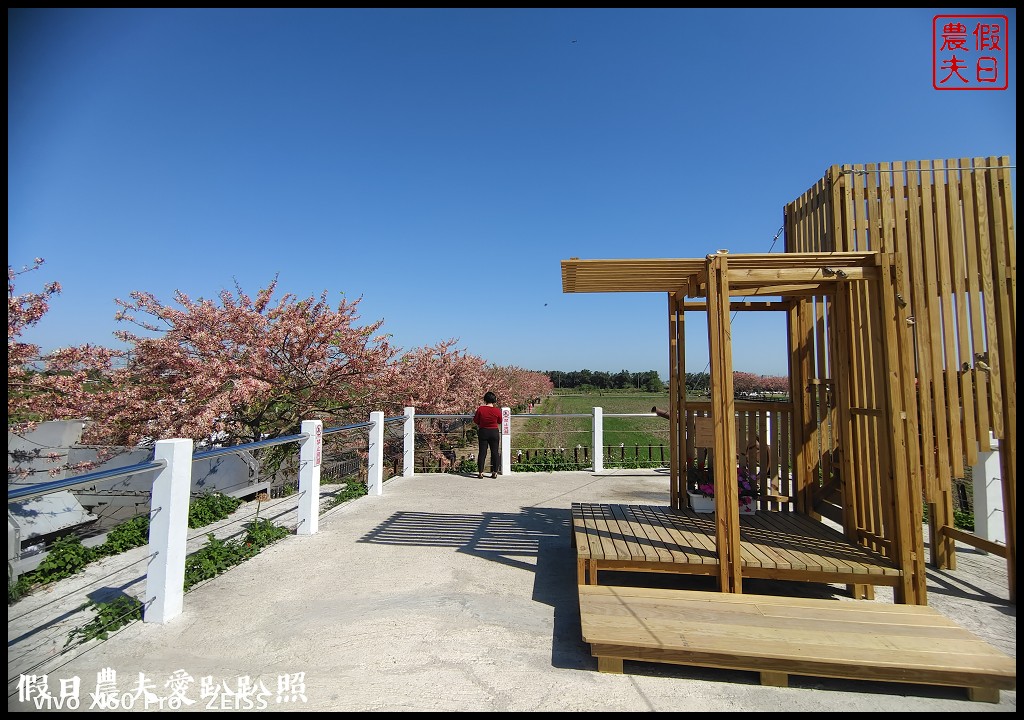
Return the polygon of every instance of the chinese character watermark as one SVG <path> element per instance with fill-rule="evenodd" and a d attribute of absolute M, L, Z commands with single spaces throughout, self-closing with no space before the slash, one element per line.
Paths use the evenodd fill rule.
<path fill-rule="evenodd" d="M 932 36 L 933 64 L 933 87 L 938 90 L 1006 90 L 1009 85 L 1009 25 L 1007 15 L 937 15 L 933 17 Z"/>
<path fill-rule="evenodd" d="M 97 673 L 95 687 L 84 699 L 89 703 L 85 710 L 133 710 L 150 711 L 187 709 L 199 703 L 209 710 L 242 711 L 267 709 L 272 704 L 296 704 L 308 702 L 305 692 L 305 672 L 277 675 L 275 691 L 270 690 L 262 679 L 240 676 L 233 682 L 216 680 L 211 676 L 203 676 L 197 681 L 184 670 L 178 670 L 159 682 L 141 672 L 123 687 L 119 686 L 116 671 L 111 668 L 104 668 Z M 45 675 L 20 675 L 18 683 L 19 702 L 32 704 L 36 710 L 76 710 L 82 707 L 81 680 L 76 676 L 51 683 L 50 676 Z"/>

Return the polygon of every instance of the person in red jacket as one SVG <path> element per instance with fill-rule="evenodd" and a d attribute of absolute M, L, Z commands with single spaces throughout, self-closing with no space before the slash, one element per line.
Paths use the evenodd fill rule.
<path fill-rule="evenodd" d="M 479 451 L 477 460 L 478 468 L 478 479 L 482 479 L 486 459 L 489 450 L 491 455 L 491 478 L 498 478 L 500 459 L 499 451 L 500 445 L 500 426 L 502 418 L 502 410 L 496 406 L 497 402 L 496 396 L 493 392 L 489 391 L 484 394 L 483 399 L 484 404 L 477 408 L 472 421 L 478 428 Z"/>

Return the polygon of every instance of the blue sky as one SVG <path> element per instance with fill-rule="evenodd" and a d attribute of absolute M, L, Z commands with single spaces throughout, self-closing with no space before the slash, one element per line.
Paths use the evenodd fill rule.
<path fill-rule="evenodd" d="M 278 275 L 278 293 L 357 299 L 363 324 L 382 319 L 395 344 L 407 350 L 456 337 L 458 346 L 495 364 L 542 370 L 668 371 L 665 294 L 562 294 L 559 262 L 567 258 L 698 258 L 724 247 L 732 253 L 782 251 L 782 208 L 816 182 L 832 164 L 1007 155 L 1016 163 L 1016 36 L 1015 9 L 806 10 L 550 9 L 8 9 L 8 255 L 15 269 L 44 257 L 44 268 L 17 280 L 19 294 L 57 280 L 64 288 L 41 323 L 24 337 L 48 349 L 88 342 L 115 347 L 115 299 L 143 289 L 170 303 L 175 290 L 210 298 L 238 283 L 252 295 Z M 955 13 L 1009 16 L 1009 87 L 1006 91 L 941 92 L 932 88 L 932 18 Z M 738 314 L 733 331 L 735 369 L 762 374 L 785 375 L 784 324 L 759 313 Z M 690 314 L 688 319 L 688 372 L 707 369 L 706 327 Z"/>

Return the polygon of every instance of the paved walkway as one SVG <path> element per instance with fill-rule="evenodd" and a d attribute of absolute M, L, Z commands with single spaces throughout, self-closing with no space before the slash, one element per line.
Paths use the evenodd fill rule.
<path fill-rule="evenodd" d="M 599 673 L 580 632 L 575 561 L 569 542 L 569 511 L 572 501 L 668 505 L 668 477 L 661 471 L 624 470 L 602 473 L 518 473 L 493 480 L 451 475 L 421 475 L 387 481 L 382 496 L 364 497 L 324 512 L 317 536 L 285 538 L 253 559 L 188 592 L 183 615 L 165 625 L 136 622 L 107 639 L 59 654 L 84 595 L 141 594 L 145 553 L 140 549 L 133 580 L 123 578 L 125 559 L 110 558 L 88 571 L 78 591 L 59 586 L 9 607 L 9 710 L 34 710 L 33 704 L 19 700 L 18 684 L 21 674 L 45 675 L 55 708 L 63 686 L 69 699 L 78 677 L 79 711 L 98 708 L 93 695 L 134 702 L 134 709 L 172 709 L 180 696 L 192 701 L 186 710 L 347 711 L 956 711 L 1016 711 L 1016 691 L 1002 691 L 999 704 L 970 702 L 960 689 L 792 676 L 789 688 L 763 687 L 755 673 L 626 662 L 624 675 Z M 956 571 L 929 571 L 929 604 L 1015 658 L 1015 605 L 1008 601 L 1005 560 L 963 546 Z M 746 580 L 747 592 L 796 594 L 849 600 L 842 586 Z M 618 576 L 616 582 L 713 589 L 712 579 L 671 575 Z M 288 500 L 262 509 L 283 525 L 294 520 L 294 508 Z M 879 588 L 876 602 L 891 602 L 891 591 Z"/>

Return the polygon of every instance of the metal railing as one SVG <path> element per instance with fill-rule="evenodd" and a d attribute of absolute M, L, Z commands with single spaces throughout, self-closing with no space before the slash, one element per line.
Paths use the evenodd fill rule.
<path fill-rule="evenodd" d="M 99 480 L 108 480 L 152 470 L 159 470 L 167 465 L 161 461 L 150 461 L 129 466 L 93 472 L 65 479 L 16 488 L 8 491 L 8 502 L 47 494 Z"/>
<path fill-rule="evenodd" d="M 39 497 L 91 483 L 150 472 L 155 473 L 149 504 L 150 509 L 149 542 L 151 560 L 147 570 L 145 621 L 165 622 L 181 612 L 184 589 L 184 567 L 188 512 L 192 489 L 193 464 L 220 456 L 294 443 L 299 443 L 300 464 L 297 535 L 316 533 L 319 510 L 319 474 L 323 436 L 349 430 L 368 429 L 372 448 L 374 429 L 381 430 L 386 422 L 405 421 L 405 416 L 385 420 L 382 413 L 373 413 L 370 421 L 324 429 L 320 421 L 303 421 L 301 433 L 206 450 L 193 453 L 193 440 L 181 439 L 157 441 L 150 460 L 122 467 L 95 471 L 53 481 L 8 489 L 9 504 Z M 22 539 L 16 522 L 9 513 L 9 582 L 17 581 L 20 570 Z M 369 472 L 378 474 L 367 482 L 379 493 L 382 485 L 382 462 L 375 465 L 370 461 Z"/>

